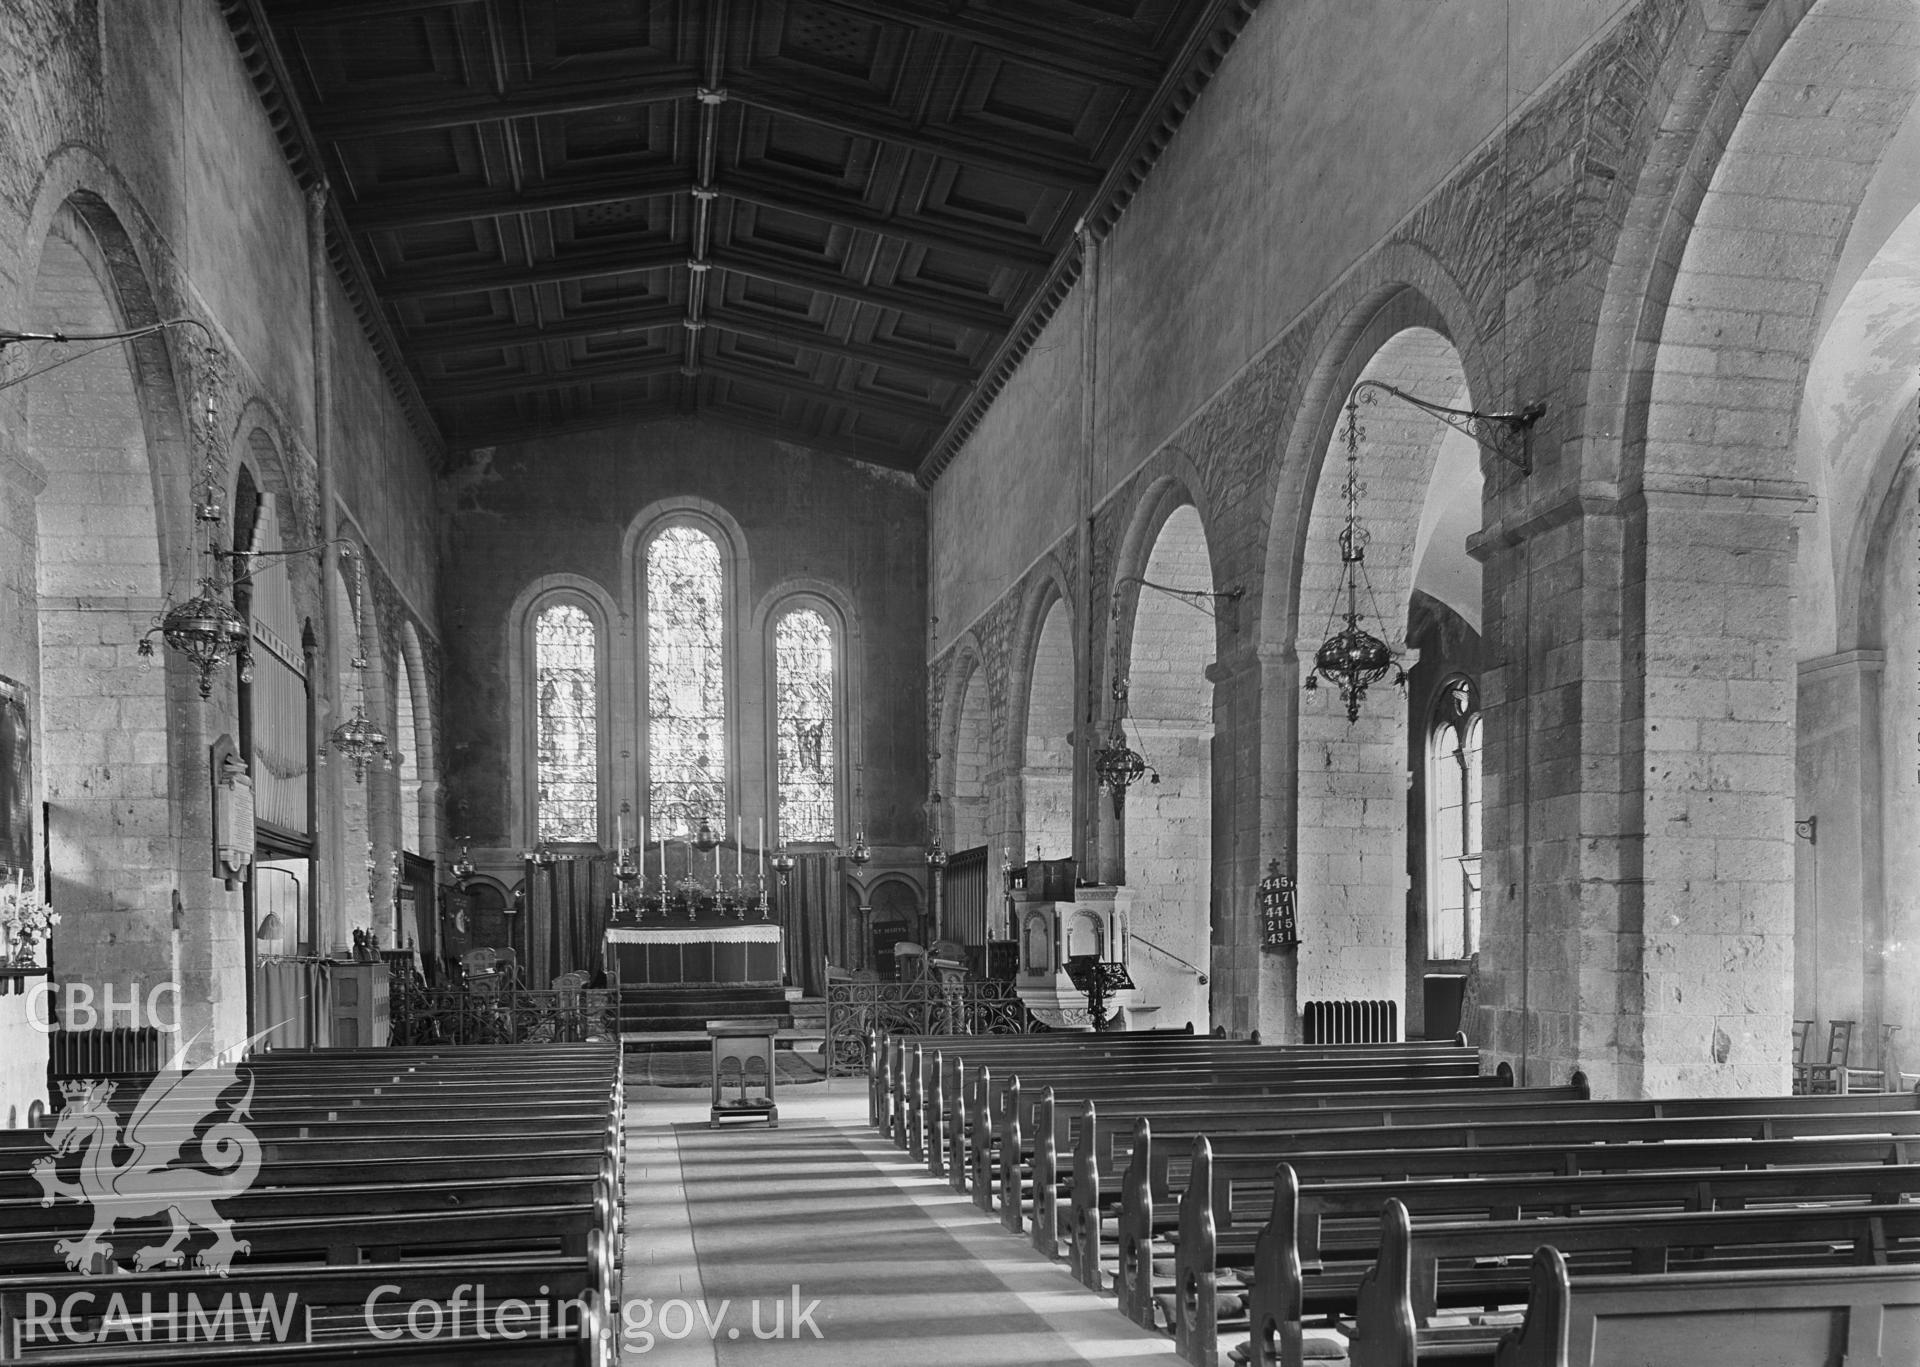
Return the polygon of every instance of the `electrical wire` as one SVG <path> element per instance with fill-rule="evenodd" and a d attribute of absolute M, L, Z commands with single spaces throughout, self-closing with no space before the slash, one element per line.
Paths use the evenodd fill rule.
<path fill-rule="evenodd" d="M 207 338 L 210 345 L 214 340 L 210 331 L 198 319 L 182 317 L 119 332 L 85 334 L 54 332 L 38 334 L 16 332 L 0 333 L 0 349 L 12 344 L 27 343 L 68 345 L 91 342 L 100 344 L 79 352 L 64 355 L 46 364 L 30 369 L 22 375 L 0 382 L 0 392 L 19 386 L 34 378 L 102 351 L 115 342 L 142 339 L 174 326 L 190 326 L 198 328 Z"/>

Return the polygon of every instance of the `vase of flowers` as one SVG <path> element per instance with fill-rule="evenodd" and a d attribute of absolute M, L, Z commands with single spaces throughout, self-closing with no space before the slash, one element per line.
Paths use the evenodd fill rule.
<path fill-rule="evenodd" d="M 9 884 L 0 885 L 0 932 L 4 932 L 8 964 L 19 969 L 39 966 L 39 947 L 47 938 L 53 925 L 58 924 L 60 917 L 48 903 L 41 901 L 36 892 L 17 877 Z"/>

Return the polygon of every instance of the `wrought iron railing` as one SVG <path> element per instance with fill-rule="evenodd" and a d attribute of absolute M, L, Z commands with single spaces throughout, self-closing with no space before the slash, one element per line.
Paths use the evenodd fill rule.
<path fill-rule="evenodd" d="M 615 994 L 604 990 L 533 990 L 504 987 L 497 990 L 431 989 L 396 980 L 390 998 L 392 1045 L 465 1045 L 572 1042 L 619 1039 Z"/>
<path fill-rule="evenodd" d="M 826 1040 L 823 1052 L 830 1076 L 865 1072 L 871 1032 L 876 1028 L 910 1033 L 1021 1034 L 1034 1032 L 1036 1023 L 1010 983 L 996 980 L 973 980 L 948 984 L 929 979 L 909 982 L 834 982 L 828 987 Z"/>

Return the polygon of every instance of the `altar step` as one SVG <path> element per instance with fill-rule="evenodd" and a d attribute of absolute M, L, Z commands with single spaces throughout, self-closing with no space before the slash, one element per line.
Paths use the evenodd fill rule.
<path fill-rule="evenodd" d="M 622 1041 L 629 1048 L 689 1049 L 707 1047 L 709 1040 L 705 1030 L 707 1020 L 766 1017 L 775 1019 L 782 1031 L 794 1028 L 784 990 L 776 986 L 754 986 L 703 984 L 689 987 L 624 986 L 620 989 L 619 1018 Z"/>

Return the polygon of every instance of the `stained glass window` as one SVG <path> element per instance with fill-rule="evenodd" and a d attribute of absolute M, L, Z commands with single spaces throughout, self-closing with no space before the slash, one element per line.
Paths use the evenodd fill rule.
<path fill-rule="evenodd" d="M 648 696 L 649 807 L 654 833 L 668 837 L 691 836 L 705 819 L 717 833 L 727 829 L 725 745 L 726 707 L 724 668 L 724 583 L 720 549 L 711 537 L 693 527 L 673 526 L 664 530 L 648 545 L 646 567 Z"/>
<path fill-rule="evenodd" d="M 775 630 L 776 702 L 776 747 L 779 799 L 779 839 L 796 842 L 831 842 L 836 840 L 835 670 L 833 629 L 818 610 L 800 607 L 781 616 Z"/>
<path fill-rule="evenodd" d="M 1478 949 L 1481 906 L 1482 726 L 1474 683 L 1461 675 L 1442 687 L 1429 743 L 1428 787 L 1429 899 L 1429 958 L 1462 960 Z"/>
<path fill-rule="evenodd" d="M 538 839 L 543 842 L 590 842 L 598 839 L 597 641 L 593 622 L 579 606 L 561 603 L 541 611 L 535 623 L 535 683 L 537 702 Z"/>

